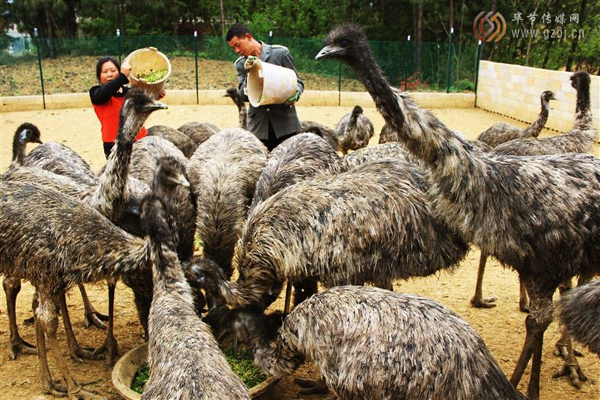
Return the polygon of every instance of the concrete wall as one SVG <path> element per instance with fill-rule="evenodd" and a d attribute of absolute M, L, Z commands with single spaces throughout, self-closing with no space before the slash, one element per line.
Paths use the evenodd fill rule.
<path fill-rule="evenodd" d="M 551 109 L 549 119 L 545 127 L 561 132 L 571 129 L 574 121 L 576 98 L 576 92 L 571 86 L 569 79 L 572 73 L 568 72 L 547 70 L 486 61 L 481 61 L 480 66 L 476 106 L 527 123 L 535 121 L 540 111 L 540 94 L 546 90 L 552 90 L 558 100 L 551 101 L 550 105 Z M 590 92 L 594 127 L 599 130 L 600 106 L 600 77 L 592 75 Z"/>
<path fill-rule="evenodd" d="M 310 91 L 305 91 L 298 104 L 304 106 L 350 106 L 359 105 L 363 107 L 375 107 L 371 97 L 367 92 Z M 412 93 L 413 98 L 423 107 L 430 108 L 475 108 L 475 94 L 449 93 Z M 83 108 L 92 107 L 88 93 L 75 93 L 73 94 L 55 94 L 45 96 L 46 109 Z M 43 109 L 42 95 L 34 96 L 4 97 L 0 98 L 0 112 L 39 110 Z M 171 105 L 197 105 L 195 90 L 169 90 L 167 96 L 161 101 Z M 203 90 L 198 93 L 199 105 L 233 105 L 230 98 L 223 97 L 225 90 Z"/>

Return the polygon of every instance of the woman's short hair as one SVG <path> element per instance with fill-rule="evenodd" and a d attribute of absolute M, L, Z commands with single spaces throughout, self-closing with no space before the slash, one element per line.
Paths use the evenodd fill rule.
<path fill-rule="evenodd" d="M 120 72 L 120 64 L 117 60 L 112 57 L 103 57 L 98 60 L 96 67 L 96 74 L 98 81 L 100 81 L 100 77 L 102 70 L 102 68 L 103 64 L 109 61 L 113 63 L 116 67 L 119 72 Z"/>

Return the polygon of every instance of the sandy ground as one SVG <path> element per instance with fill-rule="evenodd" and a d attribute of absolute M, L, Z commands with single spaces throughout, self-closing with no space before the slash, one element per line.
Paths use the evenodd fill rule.
<path fill-rule="evenodd" d="M 418 294 L 438 300 L 468 321 L 481 335 L 500 366 L 508 376 L 512 373 L 524 339 L 524 314 L 518 311 L 518 282 L 516 272 L 501 267 L 496 261 L 489 261 L 484 284 L 484 296 L 496 296 L 498 306 L 493 309 L 474 309 L 468 304 L 475 287 L 479 250 L 473 249 L 465 260 L 453 274 L 443 273 L 428 278 L 396 283 L 395 290 Z M 5 170 L 10 164 L 12 136 L 18 124 L 28 121 L 37 124 L 42 132 L 42 140 L 63 142 L 79 153 L 97 170 L 102 167 L 104 160 L 100 138 L 100 127 L 93 110 L 83 109 L 7 113 L 0 114 L 1 151 L 0 156 L 0 170 Z M 553 323 L 548 329 L 545 336 L 541 383 L 541 399 L 600 399 L 600 363 L 598 357 L 584 350 L 584 356 L 578 360 L 590 379 L 581 389 L 574 389 L 565 378 L 555 379 L 551 376 L 562 366 L 562 361 L 553 355 L 554 343 L 558 340 L 560 333 L 558 323 Z M 15 361 L 9 361 L 6 349 L 8 341 L 8 324 L 4 315 L 0 316 L 0 398 L 13 399 L 52 398 L 39 395 L 39 377 L 36 356 L 21 356 Z M 151 116 L 146 126 L 161 124 L 177 127 L 186 122 L 195 120 L 212 122 L 223 128 L 237 125 L 237 115 L 234 107 L 202 106 L 172 106 L 169 110 L 157 112 Z M 117 290 L 115 331 L 122 353 L 143 343 L 130 290 L 120 283 Z M 517 125 L 523 125 L 491 113 L 476 109 L 464 110 L 444 109 L 433 112 L 451 128 L 458 130 L 471 138 L 494 123 L 504 121 Z M 71 361 L 69 365 L 76 379 L 111 399 L 120 398 L 112 387 L 110 378 L 111 368 L 105 361 L 85 361 L 82 365 Z M 103 342 L 104 332 L 95 328 L 86 329 L 83 325 L 83 307 L 76 289 L 69 293 L 68 301 L 75 330 L 82 345 L 97 347 Z M 306 396 L 298 394 L 298 388 L 293 382 L 293 377 L 315 375 L 311 366 L 304 366 L 296 374 L 281 381 L 267 398 L 278 399 L 291 399 L 295 398 L 322 399 L 334 397 L 319 395 Z M 350 108 L 326 107 L 315 108 L 298 106 L 300 119 L 317 121 L 333 127 L 344 113 L 351 112 Z M 30 316 L 30 307 L 33 288 L 25 283 L 18 299 L 18 322 Z M 98 309 L 106 311 L 106 286 L 101 283 L 88 286 L 91 299 Z M 366 109 L 365 113 L 374 123 L 378 133 L 384 122 L 375 109 Z M 34 327 L 21 325 L 21 336 L 34 343 Z M 524 392 L 529 376 L 527 370 L 518 389 Z M 60 341 L 64 345 L 64 332 L 59 329 Z M 0 295 L 0 304 L 6 304 L 3 291 Z M 598 145 L 594 150 L 595 157 L 600 155 Z M 371 143 L 376 143 L 379 137 L 374 137 Z M 2 306 L 0 314 L 7 314 Z M 275 305 L 281 308 L 281 301 Z"/>

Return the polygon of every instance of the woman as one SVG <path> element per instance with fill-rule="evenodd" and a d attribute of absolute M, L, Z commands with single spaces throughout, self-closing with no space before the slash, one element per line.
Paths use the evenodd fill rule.
<path fill-rule="evenodd" d="M 111 57 L 104 57 L 98 60 L 96 67 L 96 75 L 100 85 L 95 86 L 90 89 L 90 98 L 97 116 L 101 124 L 102 137 L 105 155 L 107 160 L 116 138 L 119 122 L 119 113 L 123 103 L 124 96 L 128 89 L 125 85 L 129 82 L 128 77 L 131 71 L 131 67 L 126 61 L 121 67 L 118 61 Z M 147 135 L 147 130 L 143 126 L 139 133 L 135 139 L 137 140 Z M 163 90 L 158 99 L 164 97 L 165 93 Z"/>

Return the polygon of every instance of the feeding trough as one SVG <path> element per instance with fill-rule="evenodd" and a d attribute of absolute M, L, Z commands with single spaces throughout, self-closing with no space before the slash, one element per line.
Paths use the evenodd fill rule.
<path fill-rule="evenodd" d="M 147 344 L 144 344 L 129 351 L 120 358 L 113 368 L 112 377 L 113 385 L 120 395 L 127 400 L 141 400 L 141 395 L 131 389 L 132 382 L 136 373 L 143 363 L 147 362 L 148 350 Z M 279 379 L 269 378 L 267 380 L 249 389 L 249 392 L 252 399 L 258 399 Z"/>

